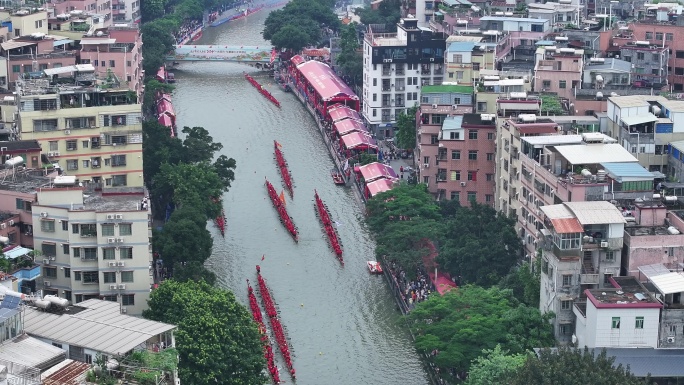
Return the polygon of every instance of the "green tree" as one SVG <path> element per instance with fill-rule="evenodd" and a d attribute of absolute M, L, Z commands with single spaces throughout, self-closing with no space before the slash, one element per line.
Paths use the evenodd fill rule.
<path fill-rule="evenodd" d="M 143 172 L 145 183 L 148 188 L 152 187 L 152 179 L 160 170 L 163 163 L 174 165 L 181 161 L 182 149 L 182 143 L 180 139 L 171 137 L 168 128 L 160 124 L 157 121 L 151 120 L 143 122 Z"/>
<path fill-rule="evenodd" d="M 414 149 L 416 146 L 416 119 L 417 107 L 408 108 L 408 114 L 401 112 L 397 119 L 397 125 L 398 131 L 396 137 L 396 143 L 399 148 L 406 149 Z"/>
<path fill-rule="evenodd" d="M 379 256 L 386 256 L 392 260 L 396 260 L 405 270 L 409 276 L 415 275 L 416 267 L 422 266 L 422 258 L 428 251 L 426 241 L 434 238 L 441 230 L 439 211 L 433 197 L 429 193 L 425 184 L 411 185 L 402 183 L 391 190 L 380 194 L 369 200 L 366 207 L 367 213 L 366 221 L 375 236 L 377 245 L 375 253 Z"/>
<path fill-rule="evenodd" d="M 214 166 L 208 163 L 202 163 L 192 164 L 183 163 L 173 166 L 166 164 L 162 165 L 158 174 L 153 177 L 153 187 L 151 195 L 154 201 L 166 207 L 165 202 L 171 201 L 180 207 L 187 206 L 194 207 L 204 213 L 207 218 L 214 218 L 220 214 L 221 208 L 218 199 L 222 197 L 225 187 Z"/>
<path fill-rule="evenodd" d="M 231 186 L 231 182 L 233 182 L 235 178 L 234 171 L 236 167 L 236 163 L 235 159 L 226 157 L 225 155 L 220 155 L 215 161 L 213 165 L 217 174 L 221 180 L 226 192 Z"/>
<path fill-rule="evenodd" d="M 209 270 L 201 263 L 197 261 L 192 261 L 184 263 L 175 263 L 173 270 L 173 279 L 180 282 L 193 281 L 204 281 L 213 286 L 216 282 L 217 279 L 216 274 Z"/>
<path fill-rule="evenodd" d="M 378 156 L 375 154 L 362 153 L 359 155 L 358 162 L 362 165 L 366 165 L 371 163 L 378 162 Z"/>
<path fill-rule="evenodd" d="M 514 229 L 514 220 L 507 217 L 488 206 L 472 202 L 472 207 L 460 207 L 453 218 L 445 218 L 445 231 L 441 234 L 449 234 L 442 237 L 442 246 L 437 260 L 441 266 L 453 276 L 461 276 L 465 282 L 486 286 L 497 284 L 510 270 L 518 260 L 520 241 Z"/>
<path fill-rule="evenodd" d="M 637 378 L 630 373 L 628 369 L 620 365 L 614 366 L 614 357 L 608 357 L 605 349 L 599 353 L 590 351 L 586 347 L 582 350 L 568 347 L 561 347 L 555 350 L 543 349 L 538 353 L 538 357 L 530 355 L 518 372 L 510 378 L 510 385 L 570 385 L 579 384 L 606 385 L 645 385 L 650 383 L 649 379 L 643 380 Z"/>
<path fill-rule="evenodd" d="M 220 143 L 214 143 L 213 138 L 205 128 L 201 127 L 193 127 L 191 128 L 186 126 L 181 130 L 187 136 L 183 141 L 183 148 L 184 162 L 189 163 L 210 162 L 214 157 L 215 152 L 220 151 L 224 146 Z"/>
<path fill-rule="evenodd" d="M 157 93 L 160 92 L 164 93 L 171 94 L 175 88 L 172 84 L 162 83 L 155 79 L 150 77 L 145 83 L 145 91 L 143 101 L 144 109 L 147 114 L 152 115 L 156 115 L 156 101 Z"/>
<path fill-rule="evenodd" d="M 359 48 L 358 34 L 357 30 L 358 24 L 354 22 L 342 27 L 340 37 L 340 52 L 336 58 L 336 62 L 342 73 L 348 76 L 353 80 L 355 84 L 362 81 L 363 75 L 363 55 Z"/>
<path fill-rule="evenodd" d="M 460 371 L 467 371 L 472 361 L 478 357 L 483 349 L 494 349 L 499 344 L 503 350 L 509 350 L 515 355 L 536 347 L 551 346 L 554 342 L 552 327 L 548 322 L 548 318 L 541 315 L 537 309 L 528 308 L 517 302 L 510 292 L 494 287 L 487 289 L 481 287 L 468 285 L 444 294 L 431 296 L 425 301 L 419 302 L 413 311 L 407 316 L 411 322 L 411 326 L 416 336 L 416 348 L 422 353 L 430 353 L 436 350 L 439 353 L 429 359 L 437 366 L 443 368 L 454 368 Z M 523 323 L 526 328 L 514 326 L 518 323 Z"/>
<path fill-rule="evenodd" d="M 209 232 L 206 228 L 206 219 L 202 220 L 204 214 L 190 207 L 182 207 L 174 212 L 167 223 L 166 222 L 161 231 L 155 232 L 153 239 L 153 245 L 155 250 L 160 253 L 165 263 L 169 266 L 173 266 L 177 263 L 181 263 L 197 262 L 202 265 L 210 256 L 213 244 L 213 240 Z"/>
<path fill-rule="evenodd" d="M 539 308 L 540 279 L 540 265 L 541 259 L 539 256 L 532 265 L 527 261 L 518 267 L 514 267 L 502 280 L 498 285 L 503 289 L 510 289 L 518 300 L 527 305 L 532 307 Z"/>
<path fill-rule="evenodd" d="M 141 28 L 141 32 L 143 37 L 143 67 L 146 73 L 150 76 L 154 76 L 159 68 L 163 64 L 168 53 L 173 50 L 175 42 L 172 33 L 178 28 L 179 24 L 177 20 L 172 17 L 168 17 L 145 23 Z"/>
<path fill-rule="evenodd" d="M 496 348 L 489 350 L 483 350 L 482 355 L 478 357 L 472 362 L 465 385 L 497 385 L 506 384 L 510 379 L 525 362 L 527 357 L 523 354 L 510 355 L 497 344 Z"/>
<path fill-rule="evenodd" d="M 260 334 L 247 309 L 237 301 L 231 292 L 213 287 L 202 281 L 179 282 L 172 280 L 167 280 L 151 293 L 148 303 L 150 308 L 142 313 L 145 318 L 177 325 L 175 336 L 179 359 L 178 369 L 181 383 L 188 385 L 214 385 L 218 383 L 228 385 L 263 385 L 267 380 L 263 373 L 265 365 L 260 338 Z"/>
<path fill-rule="evenodd" d="M 297 52 L 310 45 L 311 45 L 313 39 L 303 29 L 291 24 L 287 24 L 272 35 L 270 39 L 273 45 L 278 48 L 284 48 L 292 51 Z"/>
<path fill-rule="evenodd" d="M 372 7 L 357 8 L 356 13 L 360 18 L 361 23 L 365 25 L 378 24 L 384 25 L 388 32 L 396 31 L 397 25 L 401 17 L 401 0 L 385 0 L 380 3 L 377 10 L 370 8 Z"/>
<path fill-rule="evenodd" d="M 263 37 L 278 48 L 285 48 L 297 51 L 304 47 L 321 43 L 321 27 L 325 26 L 334 31 L 339 31 L 340 22 L 332 9 L 335 1 L 329 0 L 291 0 L 284 8 L 271 12 L 264 23 Z"/>

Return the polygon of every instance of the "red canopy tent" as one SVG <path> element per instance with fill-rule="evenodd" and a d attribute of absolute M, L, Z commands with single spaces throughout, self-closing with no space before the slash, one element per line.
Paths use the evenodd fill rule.
<path fill-rule="evenodd" d="M 157 104 L 157 110 L 158 114 L 166 113 L 175 117 L 175 111 L 174 113 L 173 105 L 168 101 L 164 99 L 161 99 Z"/>
<path fill-rule="evenodd" d="M 167 100 L 170 104 L 172 101 L 171 96 L 170 94 L 164 93 L 165 94 L 161 94 L 160 100 Z"/>
<path fill-rule="evenodd" d="M 331 106 L 328 110 L 328 112 L 332 121 L 335 122 L 348 118 L 363 121 L 361 115 L 356 111 L 346 106 L 339 104 Z"/>
<path fill-rule="evenodd" d="M 175 137 L 175 133 L 173 119 L 169 114 L 163 113 L 158 116 L 158 122 L 163 125 L 169 128 L 170 130 L 170 135 L 171 137 Z"/>
<path fill-rule="evenodd" d="M 395 171 L 391 167 L 384 164 L 377 162 L 375 162 L 359 167 L 359 172 L 366 182 L 367 183 L 372 182 L 379 179 L 391 179 L 395 180 L 399 179 Z"/>
<path fill-rule="evenodd" d="M 298 55 L 294 55 L 290 60 L 294 66 L 297 66 L 305 62 L 305 60 L 302 56 Z"/>
<path fill-rule="evenodd" d="M 342 146 L 348 150 L 357 149 L 359 150 L 378 149 L 377 142 L 366 132 L 353 132 L 348 134 L 341 137 L 341 142 Z"/>
<path fill-rule="evenodd" d="M 165 82 L 166 78 L 166 71 L 164 67 L 160 67 L 156 75 L 156 79 L 161 82 Z"/>
<path fill-rule="evenodd" d="M 363 123 L 359 121 L 350 119 L 346 119 L 344 120 L 338 121 L 333 124 L 333 129 L 337 131 L 340 136 L 344 136 L 353 132 L 367 132 L 367 130 Z"/>
<path fill-rule="evenodd" d="M 328 106 L 339 103 L 351 106 L 353 110 L 358 110 L 359 106 L 359 98 L 351 89 L 351 88 L 340 79 L 329 66 L 321 62 L 313 60 L 299 64 L 296 68 L 300 75 L 297 79 L 304 91 L 309 102 L 313 105 L 323 118 L 327 118 Z"/>
<path fill-rule="evenodd" d="M 365 190 L 366 198 L 372 197 L 380 193 L 391 190 L 394 186 L 395 181 L 388 179 L 383 178 L 367 184 Z"/>

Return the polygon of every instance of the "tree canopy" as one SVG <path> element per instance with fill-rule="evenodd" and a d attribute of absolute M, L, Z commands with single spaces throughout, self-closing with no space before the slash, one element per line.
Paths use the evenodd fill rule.
<path fill-rule="evenodd" d="M 482 355 L 478 357 L 472 362 L 465 385 L 497 385 L 506 384 L 525 362 L 527 355 L 523 354 L 519 354 L 509 355 L 507 351 L 503 350 L 499 344 L 493 349 L 486 349 L 482 351 Z"/>
<path fill-rule="evenodd" d="M 355 84 L 362 82 L 363 76 L 363 53 L 359 50 L 360 46 L 359 41 L 359 35 L 357 30 L 358 24 L 354 22 L 342 27 L 340 35 L 340 50 L 335 59 L 337 65 L 343 74 L 349 76 Z"/>
<path fill-rule="evenodd" d="M 569 347 L 561 347 L 556 350 L 542 349 L 539 353 L 539 357 L 530 355 L 523 365 L 511 379 L 510 384 L 515 385 L 583 385 L 587 384 L 598 385 L 645 385 L 650 383 L 649 379 L 644 380 L 634 377 L 629 370 L 621 365 L 614 366 L 614 357 L 608 357 L 605 350 L 595 353 L 590 351 L 586 347 L 582 350 Z"/>
<path fill-rule="evenodd" d="M 202 281 L 178 282 L 174 280 L 167 280 L 152 292 L 148 303 L 150 308 L 142 313 L 145 318 L 177 325 L 178 329 L 175 334 L 176 343 L 179 356 L 178 372 L 182 383 L 188 385 L 214 385 L 218 383 L 228 385 L 263 385 L 267 380 L 262 371 L 265 365 L 260 338 L 260 334 L 247 309 L 237 301 L 231 292 L 213 287 Z"/>
<path fill-rule="evenodd" d="M 333 11 L 334 0 L 292 0 L 283 8 L 270 13 L 264 23 L 263 38 L 269 41 L 277 48 L 285 48 L 296 52 L 308 46 L 317 46 L 321 43 L 322 33 L 322 28 L 328 28 L 334 31 L 339 31 L 340 21 Z"/>
<path fill-rule="evenodd" d="M 484 286 L 490 286 L 498 283 L 510 270 L 517 262 L 519 258 L 519 239 L 515 233 L 513 220 L 496 211 L 492 207 L 472 202 L 471 207 L 459 207 L 454 210 L 454 215 L 445 218 L 442 241 L 437 261 L 441 267 L 454 276 L 461 276 L 463 282 L 472 283 Z"/>
<path fill-rule="evenodd" d="M 206 218 L 202 212 L 191 206 L 185 206 L 176 210 L 161 231 L 155 233 L 153 240 L 154 249 L 162 255 L 165 264 L 169 266 L 173 266 L 177 263 L 181 263 L 198 262 L 202 264 L 210 257 L 213 244 L 213 240 L 210 234 L 206 229 Z"/>
<path fill-rule="evenodd" d="M 515 354 L 522 353 L 532 348 L 550 346 L 554 343 L 553 330 L 548 321 L 552 314 L 542 315 L 538 310 L 521 304 L 512 296 L 511 292 L 494 287 L 487 289 L 476 286 L 468 285 L 448 292 L 443 295 L 434 295 L 416 305 L 415 309 L 407 316 L 411 322 L 411 327 L 416 335 L 416 348 L 421 352 L 426 353 L 438 352 L 430 358 L 436 366 L 443 368 L 454 368 L 460 371 L 467 371 L 471 364 L 481 353 L 482 349 L 495 349 L 497 345 Z"/>
<path fill-rule="evenodd" d="M 513 268 L 502 280 L 498 285 L 503 289 L 510 289 L 518 300 L 529 306 L 539 308 L 540 292 L 540 270 L 541 256 L 538 256 L 534 263 L 524 262 L 521 266 Z"/>
<path fill-rule="evenodd" d="M 417 107 L 412 107 L 408 109 L 408 113 L 401 112 L 397 118 L 397 125 L 398 131 L 396 135 L 396 143 L 399 148 L 406 149 L 415 149 L 417 141 L 416 132 L 416 119 Z"/>
<path fill-rule="evenodd" d="M 386 25 L 385 26 L 387 32 L 396 31 L 397 25 L 401 17 L 401 10 L 402 4 L 401 0 L 384 0 L 379 5 L 377 10 L 370 8 L 372 7 L 357 8 L 356 13 L 360 18 L 361 23 L 365 25 L 376 24 Z"/>

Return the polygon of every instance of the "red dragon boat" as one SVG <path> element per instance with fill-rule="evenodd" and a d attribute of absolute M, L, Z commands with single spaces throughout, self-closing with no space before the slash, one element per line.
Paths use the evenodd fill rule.
<path fill-rule="evenodd" d="M 284 360 L 293 379 L 296 377 L 292 362 L 289 345 L 281 323 L 278 317 L 278 312 L 265 281 L 260 273 L 260 266 L 257 265 L 256 268 L 259 287 L 259 291 L 261 295 L 264 308 L 270 320 L 271 325 L 276 341 L 278 344 Z"/>
<path fill-rule="evenodd" d="M 226 219 L 225 212 L 222 208 L 221 214 L 214 219 L 215 224 L 218 228 L 219 229 L 222 236 L 225 236 L 225 231 Z"/>
<path fill-rule="evenodd" d="M 249 303 L 253 318 L 257 325 L 260 332 L 264 351 L 264 356 L 267 362 L 267 366 L 270 374 L 275 385 L 280 383 L 279 371 L 275 363 L 275 361 L 273 350 L 270 341 L 266 332 L 266 328 L 264 324 L 262 314 L 252 287 L 247 279 Z"/>
<path fill-rule="evenodd" d="M 276 161 L 282 177 L 285 186 L 288 191 L 291 198 L 293 197 L 293 186 L 291 178 L 291 175 L 289 171 L 288 166 L 280 149 L 281 145 L 276 141 L 274 139 L 274 144 Z"/>
<path fill-rule="evenodd" d="M 244 72 L 245 79 L 257 89 L 261 94 L 278 107 L 281 107 L 279 101 L 268 91 L 259 83 L 252 77 L 248 74 Z"/>
<path fill-rule="evenodd" d="M 326 206 L 320 198 L 315 190 L 315 206 L 317 215 L 321 221 L 327 236 L 329 240 L 330 245 L 341 264 L 344 266 L 344 261 L 342 255 L 343 252 L 341 244 L 340 244 L 337 232 L 333 224 L 328 210 Z"/>
<path fill-rule="evenodd" d="M 287 212 L 285 206 L 283 202 L 278 195 L 271 183 L 267 179 L 265 182 L 268 192 L 270 198 L 280 217 L 281 222 L 285 226 L 288 231 L 293 237 L 296 243 L 298 241 L 298 231 L 291 218 Z"/>

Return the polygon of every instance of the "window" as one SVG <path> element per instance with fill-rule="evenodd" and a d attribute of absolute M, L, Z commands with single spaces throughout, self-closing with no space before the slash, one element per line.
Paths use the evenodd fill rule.
<path fill-rule="evenodd" d="M 494 180 L 494 174 L 486 174 L 486 179 L 489 183 L 490 182 Z"/>
<path fill-rule="evenodd" d="M 656 32 L 655 35 L 655 40 L 662 41 L 663 39 L 663 33 L 661 32 Z"/>
<path fill-rule="evenodd" d="M 472 70 L 475 71 L 479 71 L 480 69 L 480 63 L 472 63 Z"/>
<path fill-rule="evenodd" d="M 673 41 L 673 33 L 666 33 L 665 35 L 666 41 Z"/>
<path fill-rule="evenodd" d="M 115 258 L 115 248 L 111 247 L 107 247 L 102 249 L 103 253 L 103 260 L 114 260 Z"/>
<path fill-rule="evenodd" d="M 73 248 L 72 251 L 73 251 L 72 253 L 75 258 L 80 258 L 81 253 L 81 249 L 79 248 Z"/>
<path fill-rule="evenodd" d="M 114 272 L 105 272 L 104 271 L 103 276 L 104 283 L 116 283 L 116 273 Z"/>
<path fill-rule="evenodd" d="M 488 133 L 487 134 L 487 139 L 490 140 L 494 140 L 494 133 L 490 133 L 492 132 Z"/>
<path fill-rule="evenodd" d="M 114 126 L 122 125 L 126 125 L 126 115 L 114 115 L 112 116 L 111 117 L 111 125 Z M 104 126 L 108 126 L 106 117 Z"/>
<path fill-rule="evenodd" d="M 118 300 L 118 296 L 116 295 L 105 295 L 101 297 L 103 300 L 113 302 L 117 302 Z"/>
<path fill-rule="evenodd" d="M 42 253 L 47 257 L 55 257 L 57 253 L 56 243 L 49 243 L 43 242 L 41 248 Z"/>
<path fill-rule="evenodd" d="M 550 88 L 551 86 L 551 81 L 549 80 L 543 80 L 542 83 L 542 87 L 546 89 Z"/>
<path fill-rule="evenodd" d="M 115 60 L 109 60 L 109 67 L 115 67 Z"/>
<path fill-rule="evenodd" d="M 645 56 L 646 55 L 642 52 L 637 52 L 637 60 L 644 60 Z"/>
<path fill-rule="evenodd" d="M 669 326 L 669 335 L 671 336 L 676 336 L 677 326 L 673 324 Z"/>
<path fill-rule="evenodd" d="M 72 300 L 72 294 L 71 290 L 64 290 L 64 298 L 71 302 Z"/>
<path fill-rule="evenodd" d="M 448 137 L 452 140 L 460 140 L 460 132 L 450 132 L 450 137 Z"/>
<path fill-rule="evenodd" d="M 452 170 L 450 173 L 450 179 L 453 181 L 459 181 L 461 178 L 460 171 L 456 170 Z"/>
<path fill-rule="evenodd" d="M 44 273 L 46 278 L 57 278 L 57 269 L 54 267 L 44 267 Z"/>
<path fill-rule="evenodd" d="M 122 302 L 122 306 L 134 306 L 135 304 L 134 298 L 134 294 L 125 294 L 121 295 Z"/>
<path fill-rule="evenodd" d="M 99 275 L 98 271 L 83 271 L 84 272 L 81 272 L 83 284 L 90 284 L 99 283 Z"/>
<path fill-rule="evenodd" d="M 608 251 L 605 253 L 605 257 L 606 261 L 614 261 L 614 252 L 612 251 Z"/>
<path fill-rule="evenodd" d="M 62 220 L 61 223 L 62 227 L 62 231 L 67 231 L 69 230 L 68 221 L 64 220 Z"/>
<path fill-rule="evenodd" d="M 33 121 L 34 131 L 40 132 L 55 131 L 57 130 L 58 126 L 57 119 L 46 119 L 44 120 L 35 120 Z"/>
<path fill-rule="evenodd" d="M 635 318 L 635 329 L 643 329 L 644 327 L 644 318 L 643 316 L 639 316 Z"/>
<path fill-rule="evenodd" d="M 476 181 L 477 179 L 477 171 L 468 171 L 467 177 L 468 179 L 468 181 Z"/>
<path fill-rule="evenodd" d="M 675 75 L 684 75 L 684 67 L 675 67 L 674 69 Z"/>
<path fill-rule="evenodd" d="M 451 155 L 451 159 L 454 160 L 460 160 L 461 156 L 461 154 L 460 150 L 452 150 Z"/>
<path fill-rule="evenodd" d="M 455 54 L 453 63 L 457 63 L 458 64 L 463 63 L 463 55 L 457 54 Z"/>
<path fill-rule="evenodd" d="M 476 150 L 469 150 L 468 157 L 469 160 L 477 160 L 477 155 L 478 151 Z"/>
<path fill-rule="evenodd" d="M 122 271 L 121 274 L 121 282 L 128 283 L 133 282 L 134 280 L 134 276 L 133 271 Z"/>
<path fill-rule="evenodd" d="M 646 32 L 645 35 L 645 39 L 648 40 L 652 40 L 653 38 L 653 32 Z"/>
<path fill-rule="evenodd" d="M 559 327 L 559 334 L 562 335 L 568 335 L 572 333 L 572 325 L 570 324 L 560 324 Z"/>
<path fill-rule="evenodd" d="M 489 203 L 493 202 L 494 198 L 494 196 L 490 194 L 486 194 L 485 197 L 485 201 Z"/>
<path fill-rule="evenodd" d="M 559 83 L 559 88 L 562 89 L 566 89 L 566 81 L 564 80 L 560 80 Z"/>
<path fill-rule="evenodd" d="M 119 249 L 120 253 L 118 254 L 120 254 L 119 258 L 122 259 L 132 259 L 133 257 L 132 252 L 132 248 L 130 247 L 120 247 Z"/>
<path fill-rule="evenodd" d="M 82 259 L 87 260 L 97 260 L 97 248 L 89 247 L 91 248 L 83 248 Z"/>
<path fill-rule="evenodd" d="M 41 225 L 41 231 L 46 232 L 55 232 L 55 221 L 53 220 L 47 220 L 43 219 L 40 221 Z"/>
<path fill-rule="evenodd" d="M 487 110 L 487 103 L 485 102 L 477 102 L 477 111 L 479 112 L 483 112 Z"/>
<path fill-rule="evenodd" d="M 609 273 L 605 273 L 607 274 L 603 274 L 603 283 L 607 285 L 610 284 L 610 278 L 612 278 L 613 274 Z"/>
<path fill-rule="evenodd" d="M 431 143 L 429 144 L 438 144 L 439 141 L 438 136 L 439 135 L 431 135 Z"/>
<path fill-rule="evenodd" d="M 654 54 L 652 55 L 652 59 L 654 62 L 658 62 L 660 59 L 660 55 L 658 54 Z"/>
<path fill-rule="evenodd" d="M 132 62 L 131 61 L 127 61 L 126 63 L 127 67 L 131 67 L 132 66 Z"/>
<path fill-rule="evenodd" d="M 63 253 L 66 255 L 69 255 L 70 253 L 70 245 L 68 244 L 62 244 L 63 249 Z"/>
<path fill-rule="evenodd" d="M 97 235 L 97 231 L 96 224 L 81 224 L 80 227 L 80 233 L 81 237 L 96 237 Z"/>
<path fill-rule="evenodd" d="M 476 140 L 478 137 L 478 132 L 475 130 L 469 130 L 469 139 L 472 140 Z"/>
<path fill-rule="evenodd" d="M 125 175 L 113 175 L 112 178 L 112 186 L 126 186 L 127 184 L 127 175 L 123 174 Z"/>
<path fill-rule="evenodd" d="M 76 159 L 69 159 L 66 161 L 67 165 L 67 170 L 78 170 L 78 160 Z"/>
<path fill-rule="evenodd" d="M 12 72 L 15 73 L 20 73 L 21 71 L 21 66 L 19 65 L 12 65 Z"/>
<path fill-rule="evenodd" d="M 493 161 L 494 159 L 495 154 L 493 153 L 487 153 L 486 157 L 487 161 Z"/>
<path fill-rule="evenodd" d="M 82 163 L 82 167 L 85 168 L 89 168 L 90 164 L 90 160 L 83 160 Z"/>
<path fill-rule="evenodd" d="M 70 278 L 71 276 L 71 269 L 69 268 L 64 268 L 64 277 L 66 278 Z"/>
<path fill-rule="evenodd" d="M 373 94 L 372 95 L 372 101 L 375 101 L 373 102 L 377 101 L 377 94 L 375 93 Z"/>
<path fill-rule="evenodd" d="M 460 192 L 458 191 L 451 191 L 450 195 L 450 199 L 456 201 L 460 201 Z"/>
<path fill-rule="evenodd" d="M 114 236 L 114 224 L 110 223 L 106 224 L 103 224 L 101 225 L 102 229 L 102 235 L 103 237 L 110 236 Z"/>
<path fill-rule="evenodd" d="M 126 155 L 112 155 L 111 160 L 111 166 L 113 167 L 117 167 L 126 166 Z"/>
<path fill-rule="evenodd" d="M 612 317 L 611 328 L 614 329 L 619 329 L 620 327 L 620 317 Z"/>
<path fill-rule="evenodd" d="M 96 126 L 95 121 L 96 121 L 94 115 L 93 117 L 65 118 L 66 129 L 79 129 L 92 128 Z"/>
<path fill-rule="evenodd" d="M 49 144 L 49 151 L 58 151 L 58 141 L 50 141 Z"/>
<path fill-rule="evenodd" d="M 562 285 L 565 286 L 571 286 L 572 284 L 572 275 L 566 274 L 568 275 L 562 275 Z"/>
<path fill-rule="evenodd" d="M 72 151 L 77 150 L 77 141 L 75 140 L 67 140 L 66 143 L 66 147 L 67 151 Z"/>
<path fill-rule="evenodd" d="M 127 236 L 132 235 L 132 224 L 130 223 L 121 223 L 119 226 L 119 235 L 122 236 Z"/>
<path fill-rule="evenodd" d="M 561 303 L 561 310 L 570 310 L 572 306 L 572 300 L 562 300 Z"/>
<path fill-rule="evenodd" d="M 469 202 L 478 200 L 477 199 L 477 193 L 471 191 L 467 193 L 467 199 Z"/>
<path fill-rule="evenodd" d="M 75 271 L 74 274 L 74 280 L 77 281 L 81 281 L 82 279 L 82 275 L 80 271 Z"/>

